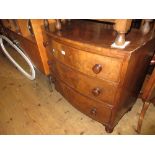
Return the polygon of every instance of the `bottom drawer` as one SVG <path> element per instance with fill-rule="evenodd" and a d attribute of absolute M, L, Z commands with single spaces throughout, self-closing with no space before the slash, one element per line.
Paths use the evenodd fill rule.
<path fill-rule="evenodd" d="M 99 102 L 97 102 L 86 97 L 80 94 L 62 82 L 63 81 L 56 80 L 55 83 L 56 90 L 60 92 L 72 105 L 80 111 L 97 121 L 103 124 L 107 124 L 109 122 L 111 114 L 111 108 L 106 106 Z"/>

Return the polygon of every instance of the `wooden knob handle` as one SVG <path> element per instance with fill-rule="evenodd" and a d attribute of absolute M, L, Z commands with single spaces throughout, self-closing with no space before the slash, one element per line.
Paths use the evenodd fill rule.
<path fill-rule="evenodd" d="M 154 55 L 150 63 L 150 65 L 155 65 L 155 55 Z"/>
<path fill-rule="evenodd" d="M 92 94 L 95 96 L 96 96 L 100 95 L 101 91 L 100 88 L 95 88 L 92 90 Z"/>
<path fill-rule="evenodd" d="M 95 74 L 97 74 L 101 72 L 102 68 L 103 67 L 99 64 L 95 64 L 92 69 Z"/>
<path fill-rule="evenodd" d="M 150 65 L 155 65 L 155 60 L 151 60 Z"/>
<path fill-rule="evenodd" d="M 50 44 L 48 43 L 50 42 L 46 41 L 44 43 L 43 41 L 43 46 L 46 47 Z"/>
<path fill-rule="evenodd" d="M 96 108 L 92 108 L 94 109 L 90 109 L 92 110 L 90 111 L 91 115 L 96 115 L 97 111 Z"/>

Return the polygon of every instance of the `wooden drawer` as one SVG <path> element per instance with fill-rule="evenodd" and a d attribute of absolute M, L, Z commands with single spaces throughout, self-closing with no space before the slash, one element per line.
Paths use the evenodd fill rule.
<path fill-rule="evenodd" d="M 94 119 L 98 121 L 103 124 L 107 124 L 109 122 L 111 115 L 111 109 L 108 107 L 104 105 L 103 105 L 99 102 L 97 102 L 86 97 L 73 90 L 73 89 L 67 86 L 67 85 L 60 81 L 56 81 L 55 84 L 57 91 L 59 91 L 73 106 L 85 114 Z"/>
<path fill-rule="evenodd" d="M 119 77 L 122 61 L 123 60 L 115 58 L 109 57 L 107 57 L 91 53 L 85 51 L 81 51 L 76 49 L 57 42 L 53 40 L 52 42 L 53 54 L 55 58 L 56 58 L 63 63 L 82 72 L 91 76 L 103 79 L 110 81 L 118 82 L 119 81 Z"/>
<path fill-rule="evenodd" d="M 105 81 L 103 80 L 93 78 L 86 75 L 68 67 L 58 62 L 54 62 L 52 66 L 52 70 L 53 70 L 56 77 L 60 79 L 65 83 L 71 87 L 75 89 L 79 92 L 87 96 L 96 100 L 97 100 L 109 103 L 110 104 L 114 104 L 114 99 L 116 92 L 116 85 L 113 84 Z"/>

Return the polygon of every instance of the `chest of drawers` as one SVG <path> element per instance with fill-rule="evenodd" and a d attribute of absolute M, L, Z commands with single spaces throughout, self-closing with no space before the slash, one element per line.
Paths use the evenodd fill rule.
<path fill-rule="evenodd" d="M 131 32 L 126 37 L 131 43 L 124 49 L 115 49 L 110 47 L 115 37 L 113 30 L 104 30 L 101 23 L 95 23 L 88 21 L 73 20 L 71 23 L 63 25 L 61 31 L 57 31 L 43 30 L 47 53 L 49 58 L 48 62 L 50 66 L 51 74 L 54 80 L 56 90 L 60 92 L 75 108 L 104 125 L 107 132 L 112 132 L 114 127 L 126 112 L 131 109 L 136 100 L 145 77 L 146 71 L 155 49 L 155 39 L 150 37 L 150 35 L 144 36 L 138 31 Z"/>

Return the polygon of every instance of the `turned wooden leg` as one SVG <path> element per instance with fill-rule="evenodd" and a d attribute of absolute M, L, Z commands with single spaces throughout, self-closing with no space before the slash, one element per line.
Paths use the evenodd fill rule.
<path fill-rule="evenodd" d="M 112 133 L 114 128 L 107 126 L 105 126 L 105 129 L 107 133 Z"/>
<path fill-rule="evenodd" d="M 120 46 L 124 45 L 125 41 L 125 33 L 119 33 L 119 31 L 115 40 L 115 44 L 119 46 Z"/>
<path fill-rule="evenodd" d="M 141 30 L 144 35 L 148 33 L 150 31 L 151 27 L 150 26 L 150 22 L 153 20 L 149 19 L 145 19 L 147 20 L 144 20 L 144 22 L 141 28 Z"/>
<path fill-rule="evenodd" d="M 140 133 L 141 132 L 141 128 L 144 117 L 147 110 L 150 104 L 149 102 L 144 102 L 143 105 L 139 118 L 137 128 L 137 132 Z"/>
<path fill-rule="evenodd" d="M 115 44 L 119 46 L 120 46 L 124 45 L 125 41 L 125 35 L 129 30 L 130 29 L 132 20 L 128 19 L 116 19 L 115 22 L 114 26 L 114 30 L 116 30 L 117 34 L 118 32 L 116 39 L 115 40 Z"/>
<path fill-rule="evenodd" d="M 61 23 L 60 19 L 56 19 L 56 28 L 57 30 L 61 30 Z"/>

